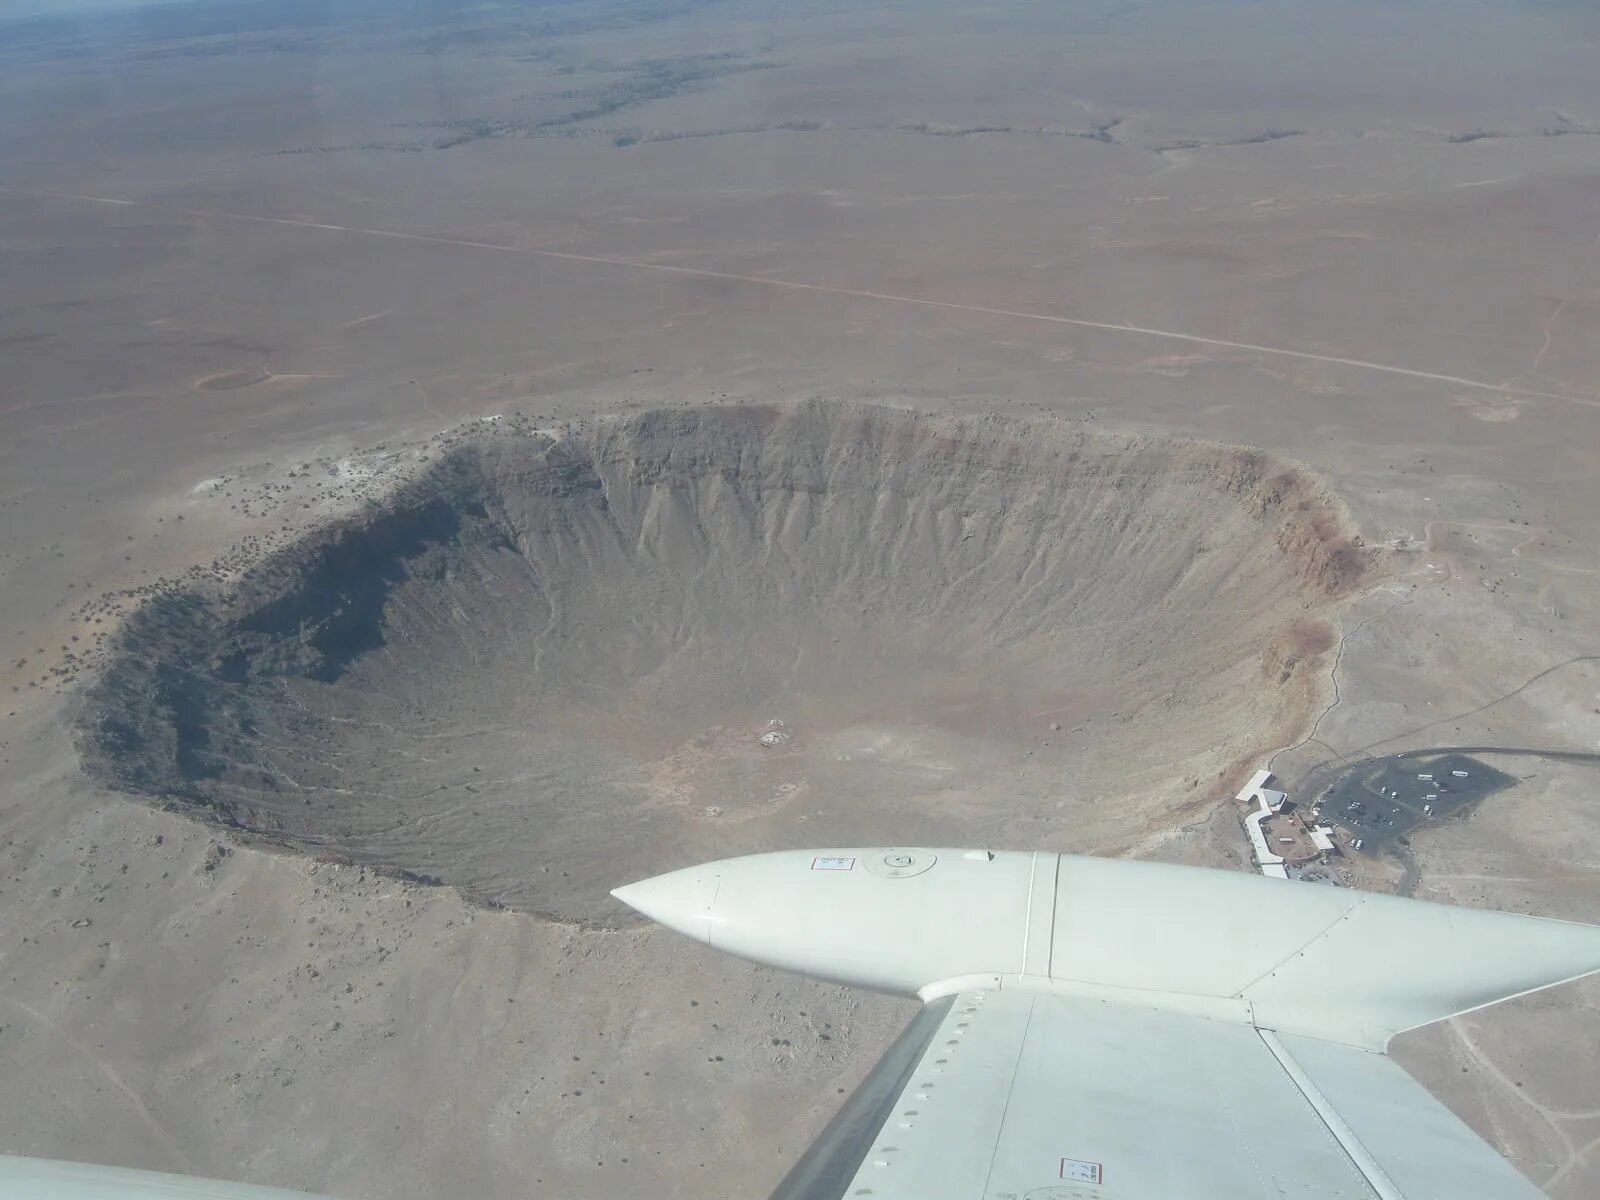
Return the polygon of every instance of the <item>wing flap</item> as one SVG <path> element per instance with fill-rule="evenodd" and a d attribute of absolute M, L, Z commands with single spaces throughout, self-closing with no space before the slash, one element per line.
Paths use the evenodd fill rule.
<path fill-rule="evenodd" d="M 1277 1042 L 1305 1078 L 1309 1090 L 1335 1112 L 1362 1149 L 1369 1154 L 1399 1195 L 1414 1200 L 1544 1200 L 1540 1191 L 1388 1056 L 1299 1035 L 1276 1035 Z"/>
<path fill-rule="evenodd" d="M 1242 1024 L 1105 1000 L 1022 990 L 968 991 L 931 1003 L 895 1047 L 846 1106 L 843 1130 L 833 1124 L 775 1193 L 776 1200 L 1018 1200 L 1286 1200 L 1536 1200 L 1541 1194 L 1383 1054 L 1292 1035 L 1279 1036 Z"/>

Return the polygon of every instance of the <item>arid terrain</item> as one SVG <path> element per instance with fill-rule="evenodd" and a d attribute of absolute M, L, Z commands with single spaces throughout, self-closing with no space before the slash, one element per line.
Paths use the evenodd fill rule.
<path fill-rule="evenodd" d="M 865 842 L 990 845 L 1249 865 L 1229 795 L 1269 761 L 1289 788 L 1332 761 L 1435 745 L 1600 750 L 1600 16 L 1581 3 L 865 6 L 557 2 L 448 8 L 245 1 L 38 14 L 0 22 L 0 808 L 0 1052 L 9 1066 L 0 1150 L 194 1172 L 350 1196 L 764 1196 L 908 1015 L 907 1003 L 803 982 L 722 959 L 631 918 L 606 890 L 655 871 L 754 848 Z M 1588 982 L 1403 1037 L 1396 1055 L 1559 1200 L 1600 1192 L 1600 986 Z M 1581 762 L 1483 754 L 1519 783 L 1413 843 L 1417 895 L 1600 922 L 1600 770 Z"/>

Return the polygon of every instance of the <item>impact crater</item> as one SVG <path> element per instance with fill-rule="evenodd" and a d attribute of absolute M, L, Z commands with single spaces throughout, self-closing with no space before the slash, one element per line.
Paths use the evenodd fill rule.
<path fill-rule="evenodd" d="M 1253 449 L 1102 432 L 1067 422 L 1020 422 L 815 402 L 787 408 L 701 408 L 595 421 L 555 437 L 512 425 L 480 427 L 364 514 L 326 527 L 266 559 L 235 585 L 163 595 L 129 620 L 79 719 L 83 763 L 98 782 L 301 849 L 456 886 L 479 901 L 589 925 L 626 921 L 606 889 L 676 865 L 760 849 L 803 844 L 989 844 L 1110 853 L 1203 814 L 1243 759 L 1299 736 L 1324 694 L 1335 607 L 1375 571 L 1341 504 L 1305 471 Z"/>

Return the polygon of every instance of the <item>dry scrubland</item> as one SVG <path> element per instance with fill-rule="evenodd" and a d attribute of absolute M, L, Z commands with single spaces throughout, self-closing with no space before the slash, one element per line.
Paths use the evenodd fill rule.
<path fill-rule="evenodd" d="M 629 877 L 744 848 L 853 840 L 993 843 L 1241 865 L 1243 842 L 1223 796 L 1266 755 L 1289 783 L 1325 760 L 1449 742 L 1587 749 L 1600 745 L 1600 241 L 1600 24 L 1586 3 L 784 6 L 584 2 L 433 8 L 237 2 L 0 23 L 0 801 L 0 1049 L 13 1073 L 0 1105 L 0 1147 L 371 1196 L 762 1196 L 906 1017 L 905 1005 L 751 971 L 633 923 L 604 893 Z M 1600 1192 L 1600 1095 L 1582 1067 L 1600 1054 L 1600 989 L 1586 985 L 1405 1039 L 1405 1062 L 1560 1200 Z M 1463 822 L 1416 839 L 1420 894 L 1600 922 L 1600 812 L 1593 769 L 1505 758 L 1521 782 Z"/>

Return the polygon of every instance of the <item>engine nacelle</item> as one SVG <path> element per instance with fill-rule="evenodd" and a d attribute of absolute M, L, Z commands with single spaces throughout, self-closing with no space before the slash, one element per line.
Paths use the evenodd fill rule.
<path fill-rule="evenodd" d="M 980 851 L 879 848 L 777 852 L 730 859 L 676 871 L 615 890 L 613 895 L 665 926 L 739 957 L 821 979 L 902 994 L 915 994 L 932 982 L 960 976 L 1045 970 L 1048 957 L 1030 960 L 1026 951 L 1030 927 L 1043 934 L 1036 951 L 1047 955 L 1057 855 Z M 1035 902 L 1042 919 L 1031 925 Z"/>
<path fill-rule="evenodd" d="M 763 853 L 679 870 L 615 890 L 614 896 L 680 933 L 737 956 L 819 979 L 923 998 L 972 986 L 1061 991 L 1185 1011 L 1375 1048 L 1399 1031 L 1600 970 L 1600 927 L 1461 908 L 1228 871 L 1032 852 L 910 848 L 854 848 Z"/>

